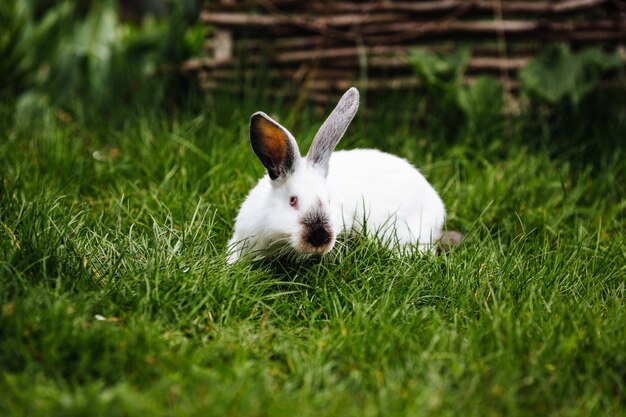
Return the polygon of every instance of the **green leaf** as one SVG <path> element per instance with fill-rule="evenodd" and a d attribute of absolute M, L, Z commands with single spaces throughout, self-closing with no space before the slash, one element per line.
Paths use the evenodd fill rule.
<path fill-rule="evenodd" d="M 475 128 L 495 123 L 501 118 L 504 101 L 503 96 L 503 87 L 501 83 L 493 77 L 485 76 L 480 76 L 467 88 L 462 89 L 459 94 L 459 105 L 467 117 L 469 123 Z"/>
<path fill-rule="evenodd" d="M 520 71 L 520 79 L 522 88 L 530 95 L 552 104 L 566 100 L 576 106 L 592 91 L 596 88 L 603 74 L 612 69 L 619 68 L 622 64 L 621 59 L 615 54 L 609 54 L 598 48 L 593 48 L 577 53 L 572 53 L 569 46 L 564 44 L 560 44 L 548 48 L 545 52 L 538 56 Z"/>
<path fill-rule="evenodd" d="M 407 58 L 408 62 L 412 65 L 417 74 L 428 89 L 446 89 L 450 83 L 456 84 L 461 80 L 464 72 L 468 64 L 471 52 L 468 48 L 458 48 L 453 53 L 443 55 L 420 49 L 415 49 L 410 51 Z"/>

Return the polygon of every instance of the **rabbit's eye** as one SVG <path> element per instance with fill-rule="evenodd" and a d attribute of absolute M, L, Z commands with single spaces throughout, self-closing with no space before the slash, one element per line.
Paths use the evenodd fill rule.
<path fill-rule="evenodd" d="M 289 202 L 290 206 L 294 208 L 297 208 L 298 206 L 298 198 L 295 196 L 291 196 Z"/>

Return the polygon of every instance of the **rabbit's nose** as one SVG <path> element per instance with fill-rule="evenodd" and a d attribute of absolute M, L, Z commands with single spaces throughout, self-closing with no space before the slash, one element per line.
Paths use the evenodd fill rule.
<path fill-rule="evenodd" d="M 308 231 L 306 235 L 306 241 L 312 246 L 318 248 L 327 245 L 331 240 L 331 234 L 326 228 L 322 226 L 317 227 Z"/>

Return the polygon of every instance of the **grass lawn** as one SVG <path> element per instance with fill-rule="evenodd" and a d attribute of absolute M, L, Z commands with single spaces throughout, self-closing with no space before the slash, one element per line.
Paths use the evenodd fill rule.
<path fill-rule="evenodd" d="M 626 150 L 623 126 L 600 126 L 582 139 L 554 133 L 538 122 L 535 130 L 516 125 L 497 132 L 478 130 L 454 139 L 426 119 L 417 124 L 409 108 L 404 115 L 367 102 L 338 148 L 375 147 L 404 156 L 420 168 L 442 195 L 448 210 L 448 227 L 468 233 L 466 243 L 447 257 L 420 256 L 397 258 L 376 243 L 357 236 L 340 258 L 284 266 L 276 263 L 225 265 L 225 248 L 239 204 L 263 172 L 246 139 L 248 118 L 259 104 L 227 102 L 154 115 L 129 111 L 93 124 L 75 122 L 66 114 L 53 112 L 34 124 L 15 124 L 5 115 L 0 121 L 0 416 L 113 416 L 202 415 L 367 416 L 371 415 L 528 416 L 626 415 Z M 293 130 L 305 151 L 324 117 L 307 111 L 293 113 L 279 107 L 264 109 Z"/>

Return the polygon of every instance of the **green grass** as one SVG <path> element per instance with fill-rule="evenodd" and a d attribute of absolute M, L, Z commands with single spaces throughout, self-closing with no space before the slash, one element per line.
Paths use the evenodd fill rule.
<path fill-rule="evenodd" d="M 289 266 L 276 263 L 225 265 L 225 247 L 239 204 L 263 172 L 246 142 L 247 120 L 257 103 L 215 105 L 215 113 L 190 109 L 155 115 L 121 113 L 118 122 L 85 125 L 51 113 L 43 124 L 15 126 L 3 116 L 0 139 L 0 416 L 282 415 L 286 416 L 365 415 L 533 416 L 626 415 L 626 167 L 622 125 L 575 142 L 549 133 L 533 136 L 532 129 L 514 128 L 505 134 L 468 134 L 455 141 L 415 123 L 409 110 L 399 123 L 367 114 L 382 109 L 373 103 L 362 110 L 340 147 L 373 146 L 405 156 L 418 166 L 441 193 L 449 211 L 448 227 L 468 233 L 466 243 L 447 257 L 412 256 L 400 259 L 362 237 L 350 242 L 341 262 L 328 260 Z M 308 113 L 291 115 L 279 109 L 274 113 L 298 134 L 305 150 L 322 118 Z"/>

